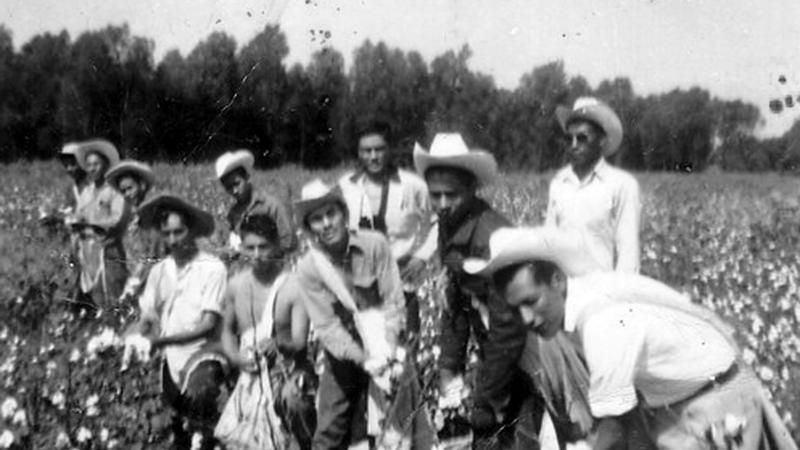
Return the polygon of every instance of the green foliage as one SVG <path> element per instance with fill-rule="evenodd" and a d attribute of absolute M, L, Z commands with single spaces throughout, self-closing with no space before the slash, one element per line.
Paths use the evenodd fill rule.
<path fill-rule="evenodd" d="M 0 160 L 11 161 L 20 158 L 48 158 L 66 141 L 102 136 L 118 144 L 130 158 L 176 162 L 209 161 L 222 151 L 241 146 L 254 150 L 260 167 L 296 163 L 312 168 L 331 167 L 354 156 L 357 123 L 373 117 L 391 122 L 399 153 L 410 153 L 414 140 L 427 144 L 438 131 L 461 131 L 471 144 L 494 152 L 502 166 L 547 171 L 563 164 L 563 140 L 553 112 L 558 104 L 571 104 L 578 96 L 595 95 L 609 102 L 621 117 L 625 132 L 621 149 L 614 158 L 617 165 L 636 170 L 701 171 L 710 165 L 729 170 L 794 170 L 798 164 L 795 133 L 789 132 L 780 142 L 756 140 L 752 134 L 761 117 L 756 105 L 712 98 L 707 90 L 693 88 L 644 97 L 636 95 L 632 81 L 625 77 L 601 81 L 594 90 L 582 76 L 566 74 L 562 60 L 531 68 L 513 90 L 497 88 L 492 77 L 469 68 L 472 51 L 466 44 L 457 51 L 449 50 L 427 62 L 417 52 L 401 50 L 367 40 L 353 52 L 353 63 L 346 74 L 343 55 L 329 46 L 316 52 L 307 65 L 284 66 L 289 50 L 286 38 L 278 25 L 269 25 L 241 47 L 225 32 L 213 32 L 184 56 L 174 49 L 156 64 L 153 60 L 153 40 L 132 35 L 125 24 L 82 33 L 73 41 L 67 33 L 36 35 L 15 54 L 10 32 L 0 27 Z"/>

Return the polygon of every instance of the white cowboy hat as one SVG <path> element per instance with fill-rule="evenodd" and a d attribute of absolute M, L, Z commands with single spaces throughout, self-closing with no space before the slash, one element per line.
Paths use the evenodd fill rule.
<path fill-rule="evenodd" d="M 78 148 L 79 144 L 75 142 L 70 142 L 65 144 L 64 144 L 60 153 L 59 152 L 59 156 L 71 156 L 75 157 L 77 148 Z"/>
<path fill-rule="evenodd" d="M 108 168 L 112 167 L 118 163 L 120 159 L 119 153 L 116 147 L 108 141 L 103 139 L 94 139 L 87 141 L 79 142 L 74 150 L 77 162 L 82 169 L 86 170 L 86 158 L 91 153 L 97 153 L 105 157 L 108 162 Z"/>
<path fill-rule="evenodd" d="M 535 260 L 549 261 L 555 264 L 569 276 L 576 276 L 600 270 L 601 266 L 586 250 L 586 245 L 583 234 L 577 231 L 560 229 L 550 226 L 541 226 L 537 227 L 506 227 L 495 230 L 489 239 L 490 258 L 486 260 L 477 258 L 466 258 L 463 264 L 463 269 L 467 273 L 484 277 L 489 277 L 499 270 L 518 263 Z"/>
<path fill-rule="evenodd" d="M 413 157 L 417 172 L 424 178 L 428 169 L 432 167 L 452 167 L 467 171 L 475 175 L 480 185 L 490 184 L 497 177 L 497 164 L 493 155 L 483 150 L 469 150 L 461 135 L 457 133 L 440 133 L 435 136 L 428 152 L 415 141 Z"/>
<path fill-rule="evenodd" d="M 154 228 L 158 226 L 157 219 L 158 221 L 159 212 L 165 209 L 180 211 L 188 216 L 188 226 L 195 231 L 196 236 L 202 237 L 211 235 L 215 227 L 213 215 L 189 203 L 183 199 L 175 195 L 169 194 L 160 194 L 142 204 L 138 209 L 140 225 L 144 228 Z"/>
<path fill-rule="evenodd" d="M 254 166 L 254 156 L 249 150 L 243 149 L 239 149 L 239 150 L 226 152 L 218 157 L 215 164 L 215 170 L 217 178 L 220 179 L 232 171 L 238 168 L 244 168 L 248 174 L 252 173 Z"/>
<path fill-rule="evenodd" d="M 118 188 L 119 179 L 126 175 L 133 175 L 142 180 L 150 187 L 152 187 L 155 181 L 155 176 L 150 166 L 142 162 L 133 160 L 123 160 L 111 168 L 105 175 L 106 180 L 113 186 Z"/>
<path fill-rule="evenodd" d="M 622 141 L 623 134 L 623 130 L 621 122 L 619 118 L 612 108 L 605 103 L 593 97 L 579 97 L 575 102 L 572 108 L 564 106 L 557 106 L 556 111 L 557 118 L 563 130 L 566 131 L 568 125 L 572 122 L 578 120 L 585 120 L 593 123 L 600 127 L 606 134 L 606 144 L 603 150 L 604 156 L 609 156 L 615 153 L 618 149 Z"/>
<path fill-rule="evenodd" d="M 301 190 L 301 196 L 300 200 L 294 202 L 294 209 L 298 223 L 305 227 L 305 220 L 309 213 L 323 205 L 333 202 L 338 202 L 347 211 L 346 205 L 340 189 L 338 185 L 332 186 L 325 183 L 320 179 L 316 178 L 304 185 Z"/>

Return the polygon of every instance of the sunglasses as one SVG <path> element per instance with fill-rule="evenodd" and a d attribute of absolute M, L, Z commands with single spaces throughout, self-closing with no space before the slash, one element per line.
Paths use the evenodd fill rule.
<path fill-rule="evenodd" d="M 583 132 L 579 132 L 574 134 L 568 133 L 566 139 L 568 143 L 576 142 L 579 144 L 586 144 L 591 141 L 591 136 L 587 133 Z"/>

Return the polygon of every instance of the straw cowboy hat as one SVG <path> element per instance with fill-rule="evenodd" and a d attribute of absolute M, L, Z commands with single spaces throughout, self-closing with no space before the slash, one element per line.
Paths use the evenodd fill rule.
<path fill-rule="evenodd" d="M 240 150 L 226 152 L 218 157 L 215 164 L 215 170 L 217 178 L 220 179 L 237 168 L 244 168 L 248 174 L 252 173 L 254 166 L 254 156 L 249 150 L 243 149 L 239 149 Z"/>
<path fill-rule="evenodd" d="M 584 235 L 578 231 L 560 229 L 549 226 L 538 227 L 500 228 L 493 232 L 489 239 L 490 256 L 488 260 L 476 258 L 467 258 L 463 264 L 463 269 L 467 273 L 484 277 L 489 277 L 499 270 L 518 263 L 535 260 L 549 261 L 555 264 L 569 276 L 576 276 L 600 270 L 601 266 L 585 249 Z"/>
<path fill-rule="evenodd" d="M 317 178 L 303 185 L 301 192 L 301 199 L 293 203 L 297 221 L 305 227 L 306 217 L 314 210 L 326 204 L 333 202 L 337 202 L 343 207 L 345 212 L 347 212 L 347 208 L 340 189 L 338 185 L 332 186 L 324 183 L 321 179 Z"/>
<path fill-rule="evenodd" d="M 118 188 L 118 183 L 121 178 L 126 175 L 132 175 L 144 181 L 148 187 L 152 187 L 155 181 L 155 176 L 149 165 L 135 160 L 123 160 L 111 168 L 106 174 L 106 180 L 113 186 Z"/>
<path fill-rule="evenodd" d="M 118 150 L 113 144 L 106 140 L 102 139 L 94 139 L 77 143 L 77 146 L 74 150 L 77 162 L 82 169 L 86 170 L 86 158 L 91 153 L 97 153 L 105 157 L 108 162 L 108 168 L 115 166 L 119 162 L 120 158 Z"/>
<path fill-rule="evenodd" d="M 213 216 L 209 213 L 200 209 L 177 196 L 170 194 L 160 194 L 147 201 L 139 207 L 138 211 L 140 223 L 143 228 L 154 228 L 158 226 L 157 220 L 160 212 L 164 210 L 178 211 L 186 215 L 189 223 L 187 225 L 198 237 L 208 236 L 213 233 L 215 226 Z"/>
<path fill-rule="evenodd" d="M 428 152 L 415 141 L 413 157 L 417 172 L 424 178 L 428 169 L 432 167 L 450 167 L 464 170 L 474 174 L 481 186 L 489 184 L 497 177 L 497 162 L 492 154 L 482 150 L 469 150 L 461 135 L 457 133 L 440 133 L 435 136 Z"/>
<path fill-rule="evenodd" d="M 563 130 L 566 131 L 568 125 L 572 122 L 578 120 L 585 120 L 593 123 L 600 127 L 606 134 L 606 144 L 603 150 L 604 156 L 609 156 L 615 153 L 618 149 L 622 141 L 623 133 L 623 129 L 620 119 L 610 106 L 594 97 L 581 97 L 575 100 L 574 107 L 558 106 L 556 109 L 556 116 Z"/>

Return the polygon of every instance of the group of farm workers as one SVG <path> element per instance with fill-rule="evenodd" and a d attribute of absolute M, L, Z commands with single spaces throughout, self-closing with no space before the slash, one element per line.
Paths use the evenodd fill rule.
<path fill-rule="evenodd" d="M 82 307 L 139 306 L 140 320 L 127 334 L 125 357 L 162 356 L 162 397 L 173 412 L 172 432 L 174 448 L 283 449 L 428 449 L 433 448 L 538 449 L 544 418 L 549 418 L 561 449 L 576 441 L 595 449 L 797 449 L 764 388 L 742 358 L 731 329 L 721 318 L 661 282 L 639 274 L 641 196 L 636 178 L 606 161 L 621 145 L 623 130 L 617 114 L 598 98 L 580 97 L 571 107 L 558 107 L 556 115 L 565 135 L 565 166 L 551 180 L 544 223 L 516 227 L 478 193 L 499 177 L 492 153 L 468 147 L 459 133 L 437 133 L 427 149 L 415 143 L 412 172 L 394 163 L 392 127 L 378 120 L 365 123 L 357 132 L 358 167 L 332 184 L 313 178 L 291 204 L 256 187 L 253 155 L 247 150 L 226 151 L 215 162 L 216 178 L 233 201 L 226 219 L 224 255 L 214 254 L 202 243 L 219 229 L 212 214 L 180 196 L 150 193 L 157 179 L 147 163 L 121 159 L 115 146 L 102 139 L 64 145 L 60 158 L 74 182 L 70 187 L 71 208 L 66 215 L 79 268 L 74 299 Z M 444 439 L 431 420 L 417 365 L 420 335 L 435 326 L 440 350 L 435 361 L 439 411 L 464 411 L 464 440 Z M 445 299 L 440 320 L 422 321 L 421 285 L 434 279 Z"/>

